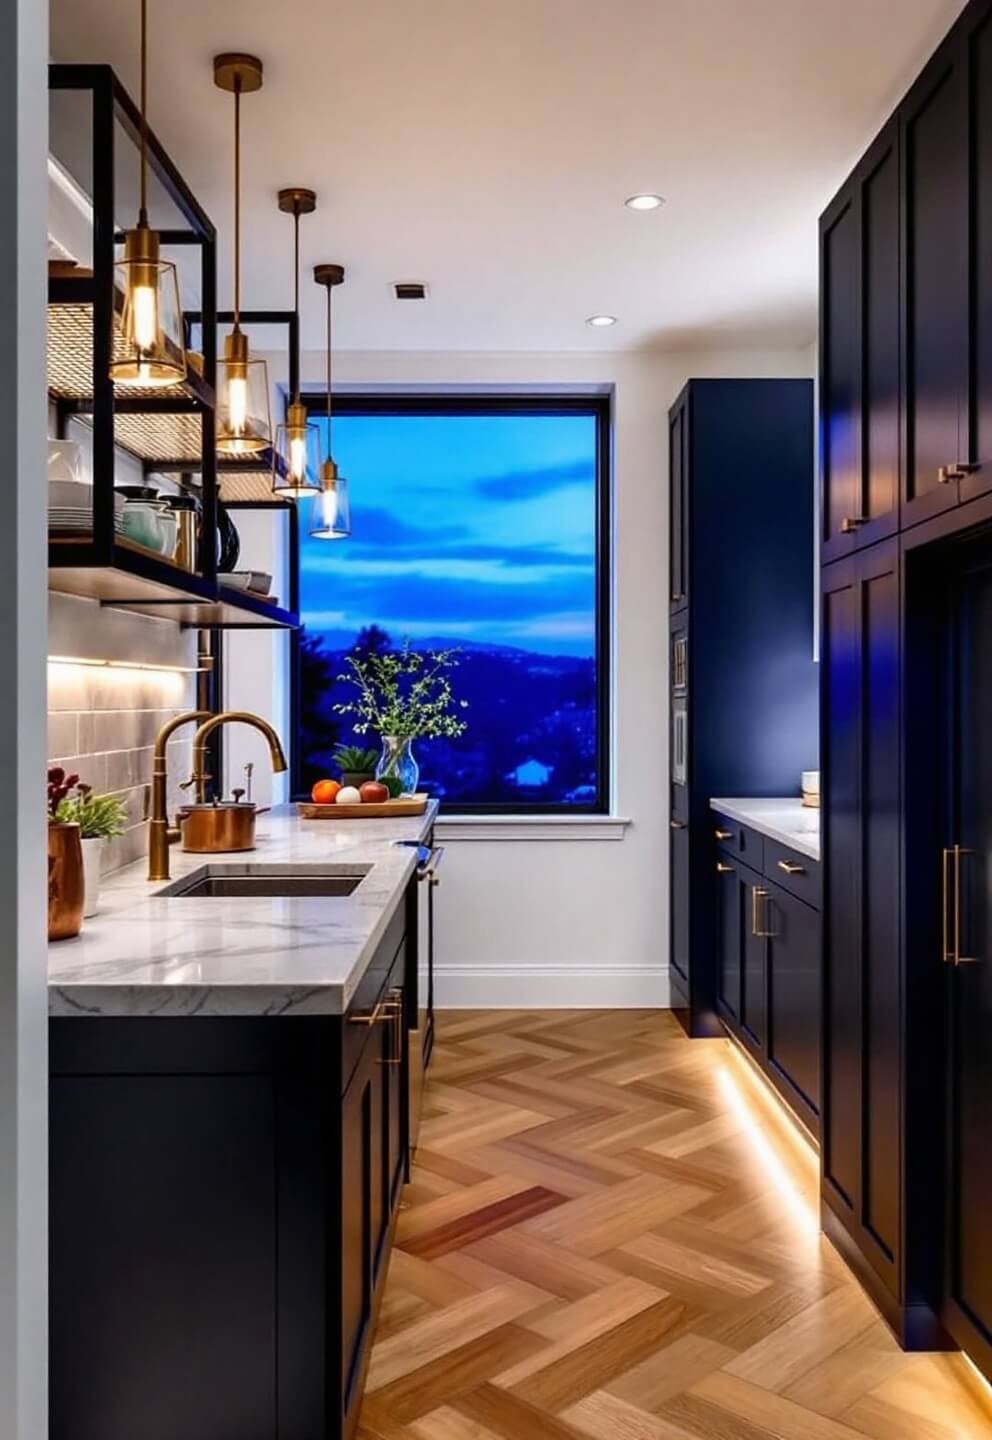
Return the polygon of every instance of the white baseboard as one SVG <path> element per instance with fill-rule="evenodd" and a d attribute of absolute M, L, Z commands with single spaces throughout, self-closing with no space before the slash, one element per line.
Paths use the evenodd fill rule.
<path fill-rule="evenodd" d="M 570 1009 L 600 1008 L 609 1009 L 670 1008 L 670 990 L 667 966 L 506 966 L 437 967 L 435 971 L 435 1002 L 438 1009 L 508 1008 L 513 1009 Z"/>

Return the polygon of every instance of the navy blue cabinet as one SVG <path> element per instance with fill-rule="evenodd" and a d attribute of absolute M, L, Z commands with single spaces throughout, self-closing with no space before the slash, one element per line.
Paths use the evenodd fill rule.
<path fill-rule="evenodd" d="M 690 380 L 669 415 L 671 500 L 670 726 L 671 740 L 669 877 L 671 902 L 669 969 L 673 1006 L 691 1034 L 717 1034 L 717 927 L 712 894 L 712 818 L 708 802 L 713 795 L 798 795 L 801 770 L 816 768 L 816 668 L 813 657 L 813 428 L 812 383 L 804 380 Z"/>
<path fill-rule="evenodd" d="M 717 919 L 717 1013 L 722 1022 L 767 1075 L 791 1109 L 814 1136 L 819 1134 L 822 969 L 818 897 L 820 864 L 716 813 L 711 819 L 716 848 L 714 900 Z M 794 888 L 809 887 L 804 898 L 785 888 L 784 880 Z M 741 861 L 745 850 L 751 863 Z"/>
<path fill-rule="evenodd" d="M 992 868 L 992 789 L 983 766 L 992 707 L 990 564 L 992 544 L 992 0 L 971 0 L 821 222 L 823 532 L 821 694 L 824 994 L 822 1105 L 822 1193 L 824 1226 L 860 1275 L 903 1343 L 917 1348 L 959 1343 L 992 1376 L 992 1255 L 982 1218 L 992 1201 L 992 1079 L 986 1039 L 992 1014 L 984 887 Z M 871 495 L 890 496 L 893 462 L 899 473 L 899 503 L 892 534 L 879 537 Z M 892 444 L 893 296 L 898 313 L 898 448 Z M 865 512 L 846 533 L 840 521 L 857 499 Z M 897 216 L 898 259 L 893 252 L 893 216 Z"/>
<path fill-rule="evenodd" d="M 900 496 L 900 149 L 898 124 L 894 120 L 886 127 L 821 219 L 820 230 L 821 329 L 820 368 L 821 536 L 825 563 L 895 532 L 898 524 Z"/>

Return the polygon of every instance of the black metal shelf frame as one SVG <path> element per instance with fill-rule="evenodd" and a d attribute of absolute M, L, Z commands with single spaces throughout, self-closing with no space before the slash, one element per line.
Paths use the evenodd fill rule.
<path fill-rule="evenodd" d="M 191 369 L 184 383 L 154 394 L 115 387 L 110 375 L 115 319 L 115 265 L 121 237 L 115 226 L 115 131 L 118 124 L 137 146 L 140 142 L 141 114 L 109 65 L 50 65 L 49 88 L 91 95 L 92 274 L 50 277 L 48 291 L 50 315 L 60 307 L 87 307 L 91 356 L 90 381 L 50 390 L 59 435 L 71 417 L 91 416 L 92 430 L 93 517 L 91 534 L 49 541 L 50 588 L 98 599 L 102 604 L 170 617 L 190 626 L 285 628 L 297 625 L 295 613 L 224 587 L 217 570 L 218 466 L 215 438 L 217 347 L 216 230 L 153 131 L 147 134 L 148 166 L 188 227 L 159 230 L 163 248 L 191 246 L 199 249 L 201 309 L 194 316 L 201 324 L 202 376 Z M 199 473 L 202 520 L 195 573 L 120 541 L 114 530 L 115 448 L 129 449 L 147 470 Z M 198 420 L 198 444 L 189 444 L 187 457 L 142 453 L 142 446 L 123 444 L 115 423 L 119 418 L 170 417 Z M 272 317 L 289 324 L 291 336 L 297 334 L 298 318 L 278 312 Z M 292 346 L 293 364 L 298 364 L 298 346 Z M 188 332 L 194 313 L 183 316 Z"/>

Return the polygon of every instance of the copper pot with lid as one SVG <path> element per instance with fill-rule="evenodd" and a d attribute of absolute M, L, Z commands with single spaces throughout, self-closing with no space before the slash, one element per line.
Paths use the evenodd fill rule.
<path fill-rule="evenodd" d="M 209 803 L 184 805 L 178 815 L 182 850 L 191 853 L 220 853 L 255 849 L 255 829 L 257 806 L 251 802 L 236 799 L 229 801 L 214 801 Z"/>

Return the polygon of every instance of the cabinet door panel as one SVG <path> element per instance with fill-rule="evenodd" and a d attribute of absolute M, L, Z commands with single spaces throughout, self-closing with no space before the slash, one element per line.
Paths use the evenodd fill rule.
<path fill-rule="evenodd" d="M 760 1050 L 765 1050 L 767 1031 L 766 977 L 766 936 L 769 914 L 769 888 L 762 877 L 742 869 L 741 874 L 744 893 L 743 958 L 741 989 L 741 1024 L 746 1036 Z"/>
<path fill-rule="evenodd" d="M 825 1043 L 823 1105 L 823 1170 L 825 1182 L 854 1219 L 860 1174 L 861 1056 L 860 892 L 859 873 L 860 837 L 860 646 L 859 595 L 853 562 L 842 562 L 825 573 L 821 637 L 822 728 L 824 885 Z"/>
<path fill-rule="evenodd" d="M 821 413 L 822 521 L 824 543 L 851 543 L 843 539 L 845 522 L 861 513 L 861 489 L 859 269 L 859 228 L 856 189 L 853 184 L 824 221 L 821 233 L 821 300 L 822 326 L 820 403 Z"/>
<path fill-rule="evenodd" d="M 718 955 L 717 993 L 727 1019 L 738 1023 L 740 1016 L 742 946 L 744 930 L 744 887 L 741 882 L 738 870 L 725 856 L 720 857 L 716 876 L 718 916 L 717 929 L 719 950 Z"/>
<path fill-rule="evenodd" d="M 670 522 L 670 582 L 672 606 L 676 608 L 685 603 L 688 594 L 687 551 L 686 437 L 687 405 L 683 404 L 672 415 L 669 434 Z"/>
<path fill-rule="evenodd" d="M 968 192 L 965 95 L 956 49 L 945 46 L 918 81 L 903 108 L 905 288 L 905 349 L 907 458 L 905 523 L 914 523 L 958 503 L 957 481 L 941 484 L 940 469 L 960 461 L 965 438 L 958 432 L 966 389 L 968 346 L 966 241 L 968 217 Z"/>
<path fill-rule="evenodd" d="M 342 1139 L 345 1162 L 342 1167 L 342 1269 L 341 1360 L 342 1393 L 340 1399 L 342 1417 L 347 1417 L 358 1403 L 357 1388 L 365 1348 L 368 1343 L 372 1309 L 372 1259 L 374 1228 L 374 1148 L 373 1093 L 376 1076 L 374 1066 L 363 1060 L 342 1100 Z M 369 1043 L 366 1053 L 375 1048 Z"/>
<path fill-rule="evenodd" d="M 862 678 L 863 787 L 862 868 L 862 990 L 865 1008 L 864 1039 L 863 1172 L 862 1195 L 863 1222 L 890 1259 L 897 1251 L 899 1234 L 900 1032 L 900 853 L 899 580 L 892 553 L 862 580 L 863 637 Z"/>
<path fill-rule="evenodd" d="M 690 873 L 690 833 L 687 823 L 677 820 L 670 832 L 670 874 L 671 938 L 670 963 L 684 985 L 688 989 L 690 973 L 689 939 Z"/>
<path fill-rule="evenodd" d="M 988 7 L 968 37 L 972 192 L 970 321 L 972 329 L 972 367 L 970 393 L 969 458 L 982 468 L 961 482 L 961 496 L 964 501 L 992 489 L 992 7 Z"/>
<path fill-rule="evenodd" d="M 768 949 L 768 1058 L 770 1064 L 797 1093 L 807 1120 L 818 1113 L 820 1088 L 820 1022 L 821 1008 L 820 917 L 818 912 L 779 887 L 772 884 Z"/>
<path fill-rule="evenodd" d="M 992 1047 L 988 1041 L 992 1024 L 992 751 L 987 743 L 992 721 L 992 650 L 988 644 L 992 618 L 992 571 L 986 546 L 985 564 L 971 564 L 954 585 L 952 646 L 957 658 L 955 681 L 955 724 L 949 737 L 948 773 L 954 776 L 947 842 L 961 846 L 958 922 L 959 953 L 972 961 L 948 969 L 950 996 L 949 1097 L 949 1260 L 946 1286 L 947 1322 L 956 1339 L 986 1363 L 992 1356 L 992 1229 L 987 1222 L 992 1204 Z M 958 889 L 952 880 L 952 907 Z"/>
<path fill-rule="evenodd" d="M 899 154 L 897 126 L 889 127 L 861 187 L 863 258 L 862 301 L 863 326 L 863 463 L 862 512 L 867 524 L 859 539 L 876 539 L 897 528 L 900 482 L 900 377 Z"/>

